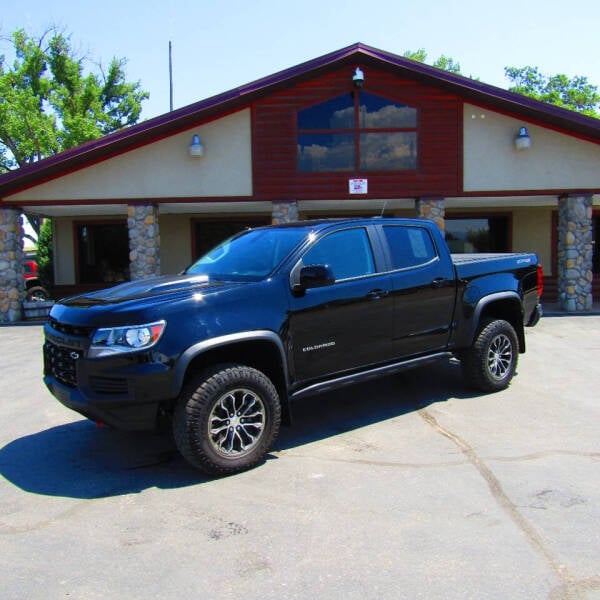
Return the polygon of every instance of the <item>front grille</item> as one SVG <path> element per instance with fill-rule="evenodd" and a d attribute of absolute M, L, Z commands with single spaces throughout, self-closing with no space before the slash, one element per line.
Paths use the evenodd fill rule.
<path fill-rule="evenodd" d="M 87 338 L 91 335 L 95 328 L 68 324 L 57 321 L 55 318 L 49 317 L 49 325 L 55 330 L 66 335 Z"/>
<path fill-rule="evenodd" d="M 47 375 L 51 375 L 63 384 L 75 388 L 77 383 L 76 374 L 76 362 L 82 355 L 81 351 L 76 349 L 60 346 L 48 341 L 44 345 L 44 371 Z"/>

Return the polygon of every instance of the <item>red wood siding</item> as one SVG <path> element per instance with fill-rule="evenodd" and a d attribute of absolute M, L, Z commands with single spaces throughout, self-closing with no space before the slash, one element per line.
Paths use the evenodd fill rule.
<path fill-rule="evenodd" d="M 387 198 L 429 196 L 451 196 L 460 193 L 462 185 L 462 103 L 459 97 L 443 90 L 422 84 L 415 80 L 403 80 L 393 73 L 361 65 L 365 72 L 365 91 L 418 108 L 418 171 L 310 173 L 297 172 L 296 115 L 298 110 L 351 91 L 352 68 L 346 67 L 298 84 L 257 101 L 253 105 L 254 198 L 262 200 L 285 199 L 339 199 L 363 197 L 350 195 L 348 191 L 348 179 L 355 177 L 368 178 L 368 197 Z"/>

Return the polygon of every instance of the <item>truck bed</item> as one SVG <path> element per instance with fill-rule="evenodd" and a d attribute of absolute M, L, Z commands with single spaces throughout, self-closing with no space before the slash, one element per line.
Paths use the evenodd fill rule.
<path fill-rule="evenodd" d="M 478 276 L 495 273 L 507 272 L 529 267 L 537 264 L 537 259 L 535 254 L 527 253 L 479 253 L 475 254 L 451 254 L 451 258 L 457 272 L 458 278 L 468 279 Z"/>

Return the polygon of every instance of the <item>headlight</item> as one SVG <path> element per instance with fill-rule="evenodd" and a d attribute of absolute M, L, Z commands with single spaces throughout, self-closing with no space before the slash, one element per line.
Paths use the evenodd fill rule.
<path fill-rule="evenodd" d="M 145 350 L 156 344 L 160 338 L 166 326 L 165 320 L 148 324 L 109 328 L 103 328 L 97 329 L 93 336 L 91 345 L 88 353 L 88 357 L 95 358 L 113 355 L 118 353 L 131 352 L 141 350 Z"/>

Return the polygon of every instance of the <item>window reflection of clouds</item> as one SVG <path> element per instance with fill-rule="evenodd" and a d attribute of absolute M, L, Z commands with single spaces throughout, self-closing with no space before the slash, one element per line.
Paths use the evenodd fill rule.
<path fill-rule="evenodd" d="M 416 110 L 407 106 L 393 105 L 384 106 L 373 112 L 369 112 L 367 107 L 360 105 L 360 126 L 363 128 L 388 128 L 392 127 L 405 128 L 409 128 L 416 127 Z"/>
<path fill-rule="evenodd" d="M 398 170 L 415 169 L 417 165 L 417 152 L 416 133 L 410 132 L 378 133 L 361 134 L 360 143 L 361 169 L 368 170 Z"/>
<path fill-rule="evenodd" d="M 300 135 L 297 149 L 299 170 L 304 171 L 330 171 L 351 170 L 354 166 L 354 139 L 352 135 L 316 135 Z"/>
<path fill-rule="evenodd" d="M 313 129 L 348 129 L 354 127 L 354 101 L 351 95 L 347 94 L 346 95 L 333 98 L 320 104 L 305 109 L 298 112 L 297 119 L 298 128 L 302 130 Z"/>
<path fill-rule="evenodd" d="M 345 94 L 299 111 L 297 115 L 298 136 L 297 157 L 299 170 L 305 172 L 346 171 L 354 170 L 357 166 L 364 170 L 408 170 L 417 168 L 417 109 L 375 95 L 362 92 L 358 98 L 358 115 L 355 119 L 355 98 L 350 94 Z M 360 129 L 381 130 L 359 134 L 360 144 L 356 144 L 354 132 L 359 133 Z M 358 165 L 354 165 L 357 152 L 360 156 Z M 410 131 L 396 131 L 402 129 Z"/>

